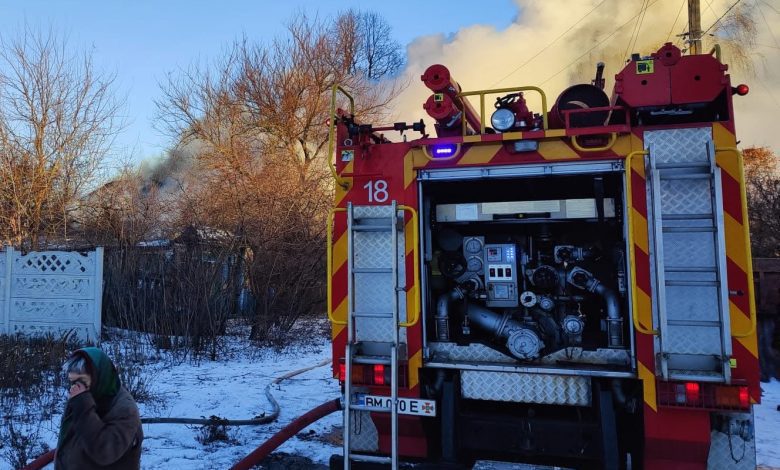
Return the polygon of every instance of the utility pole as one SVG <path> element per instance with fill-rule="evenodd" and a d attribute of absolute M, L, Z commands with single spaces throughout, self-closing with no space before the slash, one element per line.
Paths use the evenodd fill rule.
<path fill-rule="evenodd" d="M 702 34 L 701 25 L 701 19 L 700 0 L 688 0 L 688 30 L 690 49 L 690 54 L 701 54 L 702 50 L 701 39 Z"/>

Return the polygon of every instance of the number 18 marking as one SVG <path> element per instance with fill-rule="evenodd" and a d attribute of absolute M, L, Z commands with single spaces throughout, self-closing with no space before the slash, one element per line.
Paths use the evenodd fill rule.
<path fill-rule="evenodd" d="M 388 184 L 386 180 L 370 180 L 362 187 L 367 189 L 368 195 L 368 202 L 385 202 L 388 198 Z"/>

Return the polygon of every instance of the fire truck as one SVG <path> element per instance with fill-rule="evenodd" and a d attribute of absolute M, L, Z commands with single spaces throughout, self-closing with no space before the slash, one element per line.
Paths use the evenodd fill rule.
<path fill-rule="evenodd" d="M 498 468 L 498 461 L 564 468 L 725 469 L 756 468 L 752 405 L 761 401 L 744 173 L 735 135 L 733 96 L 747 94 L 747 85 L 732 86 L 717 46 L 709 54 L 686 55 L 669 42 L 648 56 L 634 54 L 615 78 L 611 97 L 604 91 L 603 64 L 597 64 L 594 81 L 568 87 L 550 104 L 543 90 L 533 85 L 465 92 L 444 65 L 431 65 L 420 78 L 431 93 L 423 107 L 434 123 L 403 122 L 382 126 L 359 121 L 349 91 L 334 85 L 330 124 L 331 170 L 335 179 L 335 200 L 328 222 L 328 315 L 332 324 L 333 372 L 343 386 L 344 452 L 331 460 L 331 468 L 402 467 L 409 463 L 445 468 Z M 532 95 L 541 105 L 531 110 Z"/>

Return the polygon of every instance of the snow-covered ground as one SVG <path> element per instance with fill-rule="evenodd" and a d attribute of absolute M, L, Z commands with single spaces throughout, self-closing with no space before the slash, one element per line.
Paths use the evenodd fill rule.
<path fill-rule="evenodd" d="M 284 352 L 267 352 L 239 355 L 231 360 L 178 365 L 160 372 L 155 380 L 157 392 L 166 399 L 166 407 L 140 405 L 142 416 L 207 418 L 213 415 L 228 419 L 248 419 L 271 413 L 272 408 L 265 394 L 266 385 L 288 372 L 317 364 L 330 357 L 330 345 L 324 342 L 306 347 L 296 347 Z M 228 427 L 228 436 L 232 442 L 203 445 L 196 439 L 201 433 L 200 427 L 177 424 L 145 424 L 142 463 L 143 469 L 201 469 L 228 468 L 253 450 L 289 422 L 316 406 L 339 396 L 338 382 L 333 379 L 329 363 L 283 381 L 272 387 L 271 392 L 281 408 L 279 418 L 273 423 L 266 425 Z M 277 451 L 304 456 L 318 463 L 326 463 L 331 454 L 341 449 L 325 442 L 335 426 L 340 426 L 341 413 L 334 413 L 314 423 L 304 431 L 281 446 Z"/>
<path fill-rule="evenodd" d="M 164 361 L 148 369 L 152 392 L 162 400 L 140 405 L 142 416 L 199 418 L 213 415 L 228 419 L 248 419 L 272 412 L 264 388 L 275 379 L 289 372 L 318 364 L 330 358 L 330 346 L 326 338 L 318 336 L 304 346 L 300 344 L 278 353 L 270 349 L 258 349 L 236 339 L 230 341 L 224 359 L 193 364 L 188 362 L 177 364 Z M 143 469 L 203 469 L 228 468 L 250 452 L 289 422 L 316 406 L 339 396 L 338 383 L 331 376 L 331 367 L 325 364 L 272 386 L 272 394 L 281 406 L 281 412 L 277 421 L 268 425 L 228 427 L 230 441 L 203 445 L 197 438 L 202 435 L 202 426 L 175 424 L 145 424 L 142 463 Z M 780 384 L 777 380 L 761 385 L 764 392 L 761 405 L 755 407 L 758 465 L 780 468 Z M 305 457 L 318 464 L 326 464 L 330 455 L 341 452 L 338 442 L 340 438 L 341 413 L 337 412 L 311 425 L 301 433 L 284 444 L 276 451 Z M 55 446 L 59 416 L 55 416 L 47 427 L 49 446 Z M 0 460 L 0 469 L 8 468 L 6 462 Z"/>
<path fill-rule="evenodd" d="M 763 392 L 761 404 L 754 407 L 757 456 L 757 464 L 760 466 L 774 468 L 780 468 L 780 407 L 780 381 L 774 379 L 769 383 L 762 383 L 761 386 Z"/>

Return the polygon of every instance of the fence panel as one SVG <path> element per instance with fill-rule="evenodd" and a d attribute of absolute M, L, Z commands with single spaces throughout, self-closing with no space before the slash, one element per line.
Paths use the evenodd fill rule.
<path fill-rule="evenodd" d="M 0 305 L 2 313 L 1 333 L 14 334 L 18 333 L 29 334 L 58 333 L 71 330 L 82 339 L 95 343 L 99 338 L 101 326 L 101 311 L 103 275 L 103 248 L 99 247 L 94 251 L 85 254 L 74 252 L 53 251 L 21 253 L 9 248 L 0 257 Z"/>

